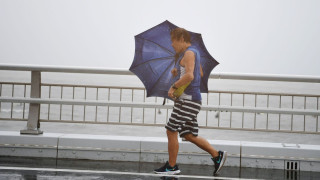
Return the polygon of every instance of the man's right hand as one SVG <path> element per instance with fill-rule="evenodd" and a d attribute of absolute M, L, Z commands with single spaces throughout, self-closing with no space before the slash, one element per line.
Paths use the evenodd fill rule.
<path fill-rule="evenodd" d="M 173 76 L 174 77 L 178 75 L 178 73 L 177 68 L 173 68 L 171 71 L 171 72 Z"/>
<path fill-rule="evenodd" d="M 174 90 L 171 86 L 170 89 L 168 91 L 168 96 L 174 100 L 176 100 L 176 97 L 174 95 L 175 88 Z"/>

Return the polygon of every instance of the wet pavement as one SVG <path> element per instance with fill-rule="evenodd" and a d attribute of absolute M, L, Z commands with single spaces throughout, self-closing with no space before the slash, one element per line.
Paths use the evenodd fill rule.
<path fill-rule="evenodd" d="M 154 174 L 152 170 L 164 165 L 159 163 L 145 163 L 131 162 L 109 161 L 78 160 L 70 159 L 59 159 L 59 160 L 47 158 L 34 158 L 0 157 L 0 179 L 19 179 L 23 180 L 44 179 L 76 179 L 113 180 L 125 180 L 129 179 L 136 180 L 157 180 L 161 179 L 168 180 L 178 179 L 180 180 L 203 179 L 286 179 L 290 180 L 307 179 L 320 179 L 320 172 L 314 172 L 292 171 L 265 169 L 228 167 L 224 167 L 219 175 L 220 176 L 213 176 L 213 167 L 206 165 L 186 165 L 182 164 L 178 166 L 182 171 L 181 175 L 172 177 Z"/>

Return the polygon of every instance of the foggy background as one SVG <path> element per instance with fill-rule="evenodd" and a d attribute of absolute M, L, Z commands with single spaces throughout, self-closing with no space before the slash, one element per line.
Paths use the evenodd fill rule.
<path fill-rule="evenodd" d="M 220 64 L 212 72 L 255 73 L 274 74 L 309 75 L 320 76 L 320 1 L 316 0 L 183 0 L 89 0 L 0 0 L 0 64 L 22 64 L 114 68 L 129 69 L 134 56 L 134 36 L 166 20 L 178 26 L 183 27 L 190 31 L 201 33 L 208 51 Z"/>

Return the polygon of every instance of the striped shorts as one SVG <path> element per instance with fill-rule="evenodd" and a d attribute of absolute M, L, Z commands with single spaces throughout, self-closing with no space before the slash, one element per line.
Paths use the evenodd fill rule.
<path fill-rule="evenodd" d="M 192 133 L 194 136 L 198 136 L 198 129 L 199 131 L 197 120 L 197 116 L 201 108 L 201 101 L 180 100 L 176 100 L 174 104 L 173 111 L 165 128 L 169 130 L 174 132 L 178 131 L 181 138 L 182 137 L 188 133 Z"/>

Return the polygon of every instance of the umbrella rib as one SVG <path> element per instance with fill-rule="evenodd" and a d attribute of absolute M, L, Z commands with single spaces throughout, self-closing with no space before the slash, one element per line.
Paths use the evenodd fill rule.
<path fill-rule="evenodd" d="M 147 60 L 149 61 L 144 62 L 133 67 L 131 69 L 135 68 L 146 63 L 149 63 L 151 61 L 160 60 L 164 59 L 163 60 L 165 59 L 172 60 L 167 58 L 170 58 L 174 56 L 168 56 L 166 57 L 158 58 Z"/>
<path fill-rule="evenodd" d="M 170 54 L 174 55 L 175 54 L 162 46 L 155 42 L 144 38 L 138 37 L 136 35 L 136 39 L 137 38 L 147 41 L 151 42 L 163 49 L 170 53 Z"/>
<path fill-rule="evenodd" d="M 161 74 L 161 75 L 156 82 L 155 84 L 154 82 L 155 85 L 159 82 L 162 77 L 162 75 L 163 77 L 165 73 Z M 166 72 L 169 68 L 174 62 L 174 61 L 170 64 L 171 65 L 167 67 L 164 72 Z M 154 85 L 150 90 L 151 93 L 155 87 Z"/>

